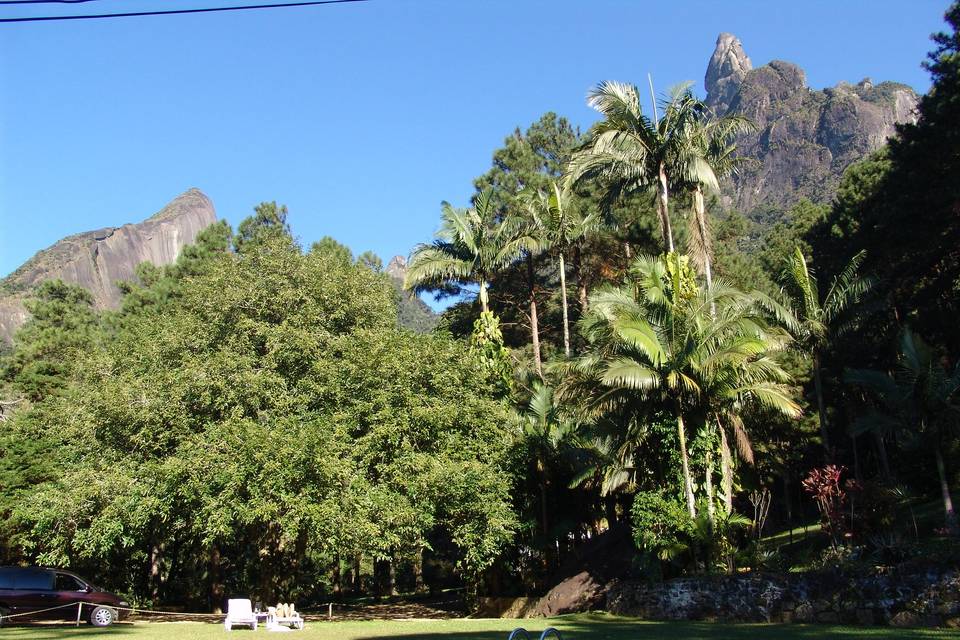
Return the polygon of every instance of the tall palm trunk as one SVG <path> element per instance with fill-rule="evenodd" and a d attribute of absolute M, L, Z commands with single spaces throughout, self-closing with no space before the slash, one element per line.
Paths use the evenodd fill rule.
<path fill-rule="evenodd" d="M 723 498 L 726 513 L 729 517 L 733 512 L 733 506 L 732 502 L 733 494 L 733 469 L 731 452 L 725 430 L 719 425 L 720 434 L 721 456 L 722 490 L 724 494 Z"/>
<path fill-rule="evenodd" d="M 956 536 L 960 530 L 958 526 L 958 520 L 953 505 L 943 458 L 941 448 L 937 447 L 935 450 L 936 462 L 945 513 L 945 521 L 947 532 L 951 535 Z"/>
<path fill-rule="evenodd" d="M 710 299 L 711 317 L 715 318 L 716 314 L 716 309 L 713 297 L 712 264 L 711 266 L 712 254 L 709 234 L 707 228 L 704 198 L 701 185 L 697 184 L 694 190 L 693 198 L 695 214 L 700 238 L 700 242 L 703 252 L 703 257 L 704 274 Z"/>
<path fill-rule="evenodd" d="M 575 243 L 574 248 L 574 264 L 573 264 L 575 276 L 577 280 L 578 294 L 578 299 L 581 311 L 581 315 L 585 314 L 588 310 L 588 299 L 586 283 L 583 274 L 582 255 L 580 245 Z"/>
<path fill-rule="evenodd" d="M 681 455 L 682 468 L 684 492 L 689 514 L 692 519 L 696 518 L 696 505 L 693 490 L 693 486 L 687 450 L 685 427 L 682 415 L 678 411 L 677 418 L 677 423 L 679 443 Z"/>
<path fill-rule="evenodd" d="M 479 299 L 481 304 L 482 312 L 485 313 L 489 312 L 488 301 L 488 287 L 487 283 L 485 279 L 481 279 L 480 284 Z"/>
<path fill-rule="evenodd" d="M 528 253 L 526 257 L 528 285 L 530 316 L 531 335 L 536 372 L 541 379 L 543 379 L 541 350 L 539 334 L 537 305 L 535 295 L 535 276 L 532 256 Z"/>
<path fill-rule="evenodd" d="M 661 228 L 664 238 L 665 245 L 668 252 L 672 253 L 674 250 L 674 246 L 668 206 L 669 197 L 667 176 L 665 167 L 662 163 L 659 168 L 657 188 L 658 201 L 658 214 L 660 218 Z"/>
<path fill-rule="evenodd" d="M 814 372 L 815 392 L 817 400 L 822 443 L 826 453 L 827 462 L 831 461 L 832 457 L 827 428 L 826 415 L 822 384 L 821 371 L 821 362 L 819 352 L 815 352 L 814 357 Z"/>
<path fill-rule="evenodd" d="M 566 285 L 564 256 L 562 251 L 559 251 L 559 258 L 560 284 L 561 291 L 562 303 L 563 332 L 565 356 L 569 358 L 570 354 L 570 341 L 568 315 L 568 307 Z"/>
<path fill-rule="evenodd" d="M 708 518 L 711 528 L 715 527 L 715 490 L 713 482 L 714 465 L 713 456 L 713 451 L 708 449 L 706 456 L 705 488 L 707 495 L 707 506 Z"/>

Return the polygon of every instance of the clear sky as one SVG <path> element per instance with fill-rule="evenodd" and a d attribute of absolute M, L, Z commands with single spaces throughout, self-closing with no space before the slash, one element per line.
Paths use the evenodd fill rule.
<path fill-rule="evenodd" d="M 40 249 L 73 232 L 143 220 L 192 185 L 210 195 L 220 216 L 235 225 L 261 200 L 276 200 L 289 206 L 293 230 L 305 245 L 328 234 L 359 252 L 370 249 L 387 259 L 433 237 L 442 199 L 465 207 L 472 192 L 472 179 L 488 169 L 492 153 L 516 126 L 526 126 L 550 109 L 586 128 L 595 118 L 583 100 L 589 87 L 604 79 L 644 82 L 649 71 L 659 88 L 692 79 L 701 93 L 705 69 L 719 31 L 738 35 L 756 67 L 778 57 L 802 65 L 813 88 L 869 77 L 902 81 L 923 92 L 930 82 L 920 65 L 930 47 L 929 34 L 942 28 L 947 0 L 691 1 L 657 2 L 618 0 L 372 0 L 359 4 L 183 16 L 0 25 L 0 276 L 8 273 Z M 103 0 L 82 5 L 0 6 L 0 17 L 252 3 L 241 0 Z"/>

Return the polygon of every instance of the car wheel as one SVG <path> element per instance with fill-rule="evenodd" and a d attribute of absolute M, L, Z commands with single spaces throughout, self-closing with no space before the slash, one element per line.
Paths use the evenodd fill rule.
<path fill-rule="evenodd" d="M 108 607 L 98 606 L 93 609 L 90 615 L 89 620 L 92 625 L 96 627 L 106 627 L 112 624 L 116 619 L 117 615 L 116 611 Z"/>

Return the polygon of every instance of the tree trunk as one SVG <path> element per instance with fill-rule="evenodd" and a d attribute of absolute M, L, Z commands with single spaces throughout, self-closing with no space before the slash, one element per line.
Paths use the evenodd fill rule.
<path fill-rule="evenodd" d="M 631 245 L 629 241 L 624 241 L 624 246 L 625 256 L 628 262 L 632 259 L 632 250 Z"/>
<path fill-rule="evenodd" d="M 667 178 L 665 166 L 660 164 L 657 187 L 658 203 L 658 212 L 665 244 L 668 252 L 672 253 L 674 250 L 674 246 L 671 225 L 669 215 L 668 201 L 669 199 Z"/>
<path fill-rule="evenodd" d="M 707 228 L 705 207 L 703 193 L 700 185 L 698 184 L 695 189 L 693 198 L 694 202 L 694 206 L 700 237 L 701 244 L 704 252 L 704 274 L 710 299 L 711 318 L 716 318 L 716 310 L 715 303 L 713 299 L 713 287 L 711 263 L 712 259 L 711 253 L 712 253 L 709 235 Z"/>
<path fill-rule="evenodd" d="M 333 560 L 333 566 L 331 574 L 332 592 L 334 597 L 337 601 L 341 598 L 343 589 L 342 588 L 342 576 L 340 558 L 336 553 Z"/>
<path fill-rule="evenodd" d="M 485 313 L 489 311 L 488 304 L 488 297 L 487 284 L 486 280 L 481 280 L 480 283 L 479 299 L 481 304 L 482 312 Z"/>
<path fill-rule="evenodd" d="M 543 379 L 541 350 L 539 334 L 537 305 L 535 295 L 535 276 L 532 256 L 528 253 L 526 257 L 528 281 L 528 287 L 530 314 L 531 335 L 535 368 L 538 376 Z"/>
<path fill-rule="evenodd" d="M 424 580 L 423 569 L 423 549 L 420 549 L 415 553 L 413 571 L 414 569 L 415 589 L 415 593 L 420 594 L 426 593 L 428 590 Z"/>
<path fill-rule="evenodd" d="M 614 494 L 611 494 L 604 497 L 604 509 L 608 526 L 608 530 L 614 528 L 617 524 L 617 520 L 616 499 Z"/>
<path fill-rule="evenodd" d="M 587 314 L 588 306 L 588 297 L 586 284 L 583 274 L 581 247 L 578 244 L 574 246 L 574 264 L 573 264 L 578 290 L 578 299 L 581 310 L 581 315 Z"/>
<path fill-rule="evenodd" d="M 714 466 L 713 457 L 713 451 L 709 449 L 706 453 L 706 462 L 705 485 L 707 496 L 707 506 L 708 518 L 711 528 L 715 528 L 715 508 L 714 504 L 715 498 L 713 479 Z"/>
<path fill-rule="evenodd" d="M 362 589 L 361 571 L 362 558 L 358 553 L 354 558 L 353 565 L 353 579 L 352 590 L 355 595 L 360 594 Z"/>
<path fill-rule="evenodd" d="M 388 569 L 387 573 L 388 583 L 388 592 L 390 596 L 395 596 L 399 595 L 396 584 L 396 566 L 397 560 L 395 556 L 393 556 L 387 561 Z"/>
<path fill-rule="evenodd" d="M 784 495 L 784 501 L 788 532 L 789 532 L 788 542 L 791 546 L 794 542 L 793 533 L 793 510 L 792 495 L 790 489 L 790 475 L 789 470 L 785 466 L 782 472 L 782 476 Z"/>
<path fill-rule="evenodd" d="M 953 505 L 946 472 L 945 465 L 942 455 L 941 448 L 937 447 L 935 451 L 937 468 L 945 513 L 945 523 L 947 531 L 950 535 L 954 536 L 958 535 L 958 520 Z"/>
<path fill-rule="evenodd" d="M 682 417 L 678 412 L 677 419 L 677 424 L 682 467 L 684 492 L 688 510 L 691 519 L 696 518 L 696 507 L 688 456 L 686 442 L 686 436 L 684 422 Z"/>
<path fill-rule="evenodd" d="M 560 284 L 561 288 L 562 306 L 563 332 L 565 356 L 570 358 L 570 341 L 568 315 L 568 309 L 566 285 L 564 257 L 562 251 L 559 254 Z"/>
<path fill-rule="evenodd" d="M 722 488 L 724 495 L 724 504 L 726 513 L 729 517 L 733 512 L 732 500 L 733 498 L 733 468 L 731 452 L 725 430 L 720 424 L 721 454 Z"/>
<path fill-rule="evenodd" d="M 209 563 L 210 604 L 212 612 L 216 614 L 221 614 L 224 594 L 224 587 L 222 582 L 221 569 L 222 560 L 220 550 L 218 545 L 214 544 L 211 549 Z"/>
<path fill-rule="evenodd" d="M 827 428 L 826 414 L 822 387 L 820 354 L 816 353 L 814 356 L 814 372 L 815 391 L 817 399 L 820 427 L 822 442 L 826 455 L 827 463 L 831 462 L 833 457 L 830 446 Z"/>
<path fill-rule="evenodd" d="M 151 546 L 149 558 L 149 582 L 150 596 L 153 606 L 156 607 L 159 602 L 161 581 L 161 560 L 164 545 L 155 541 Z"/>

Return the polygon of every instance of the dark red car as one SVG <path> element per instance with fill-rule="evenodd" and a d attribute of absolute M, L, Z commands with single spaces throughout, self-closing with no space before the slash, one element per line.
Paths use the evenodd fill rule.
<path fill-rule="evenodd" d="M 71 572 L 41 567 L 0 567 L 0 616 L 24 613 L 33 615 L 19 616 L 9 619 L 0 619 L 0 624 L 6 624 L 28 619 L 61 619 L 76 620 L 79 608 L 81 618 L 95 626 L 106 627 L 119 618 L 119 609 L 130 606 L 114 594 L 102 590 Z"/>

